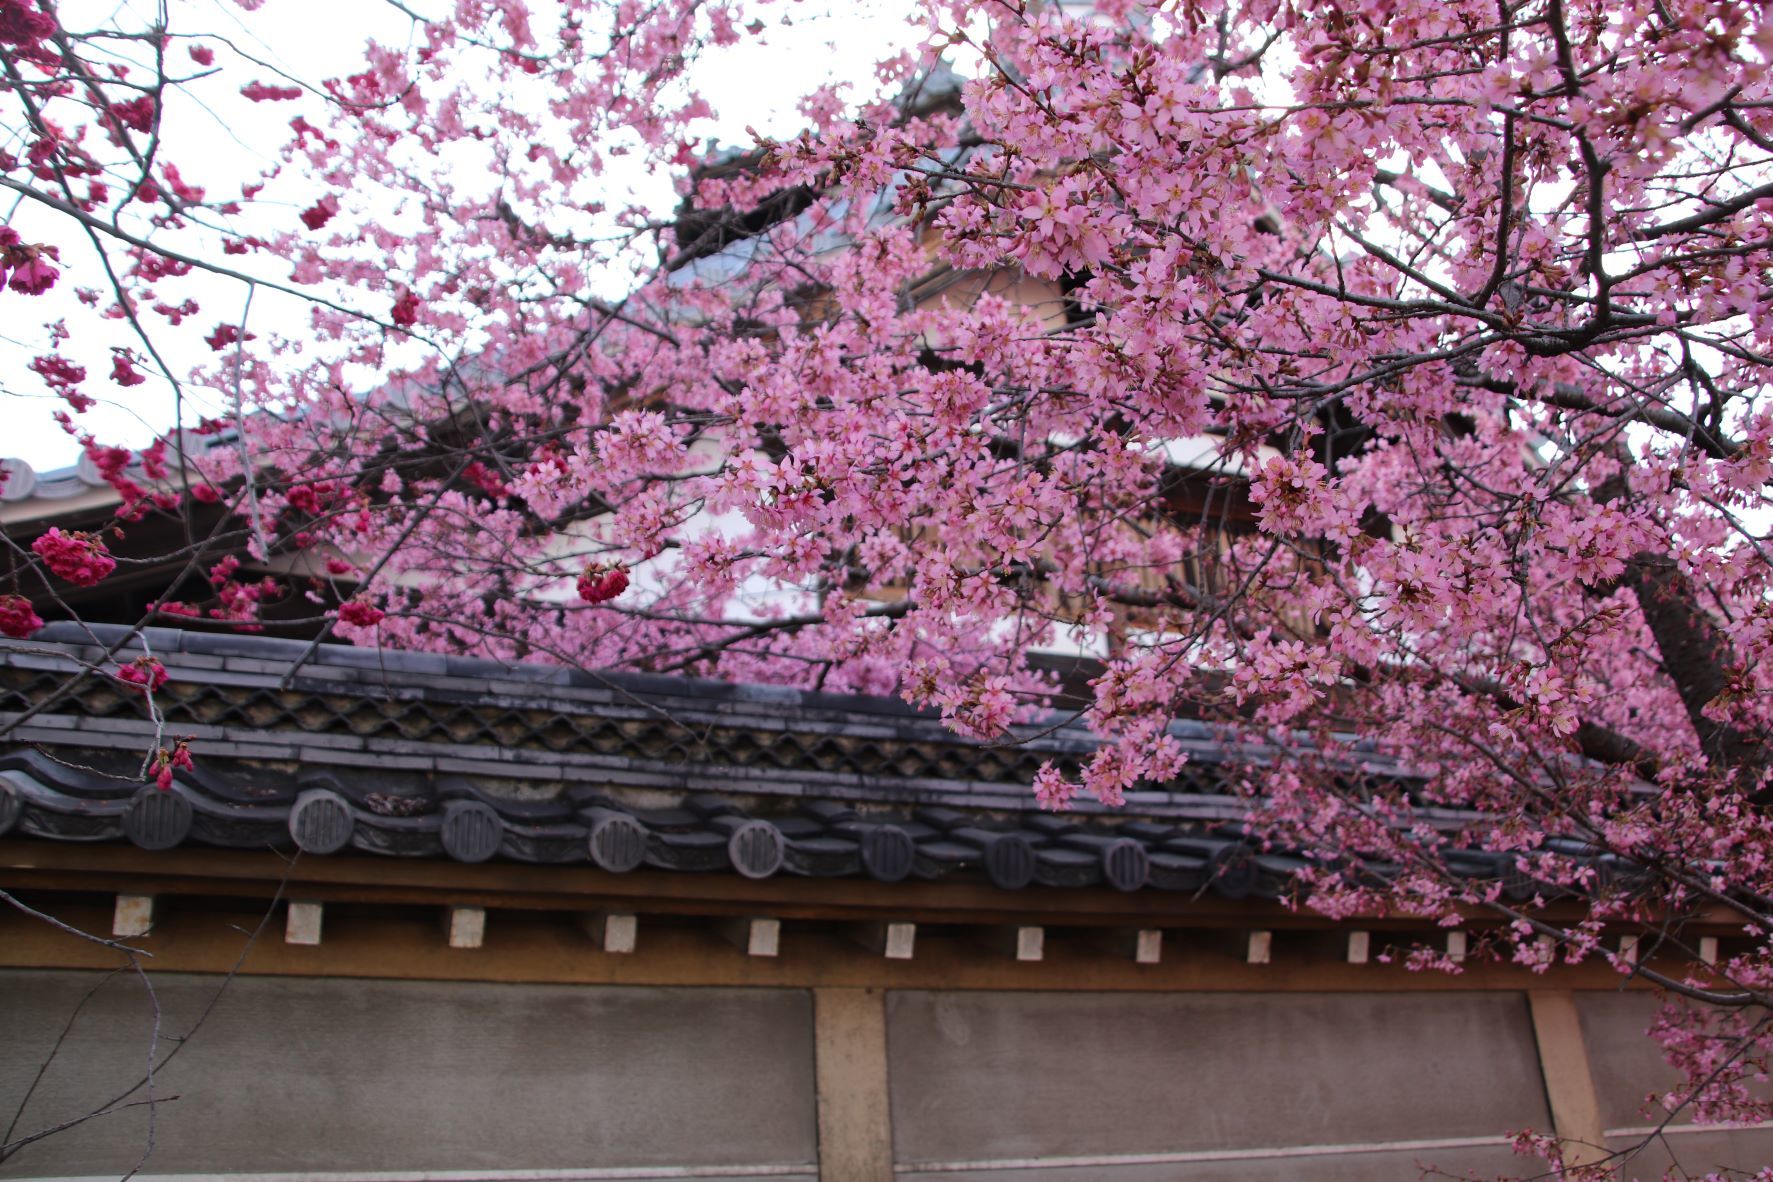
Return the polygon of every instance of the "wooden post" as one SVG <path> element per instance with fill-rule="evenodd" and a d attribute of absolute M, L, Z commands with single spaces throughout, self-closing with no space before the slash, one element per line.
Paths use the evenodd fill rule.
<path fill-rule="evenodd" d="M 1534 990 L 1527 995 L 1547 1098 L 1555 1132 L 1563 1144 L 1567 1165 L 1593 1164 L 1608 1156 L 1600 1110 L 1573 993 L 1563 990 Z"/>
<path fill-rule="evenodd" d="M 129 895 L 120 894 L 116 896 L 113 920 L 113 936 L 127 938 L 146 936 L 151 932 L 154 922 L 155 896 Z"/>
<path fill-rule="evenodd" d="M 820 1182 L 893 1182 L 893 1158 L 890 1119 L 884 993 L 880 989 L 824 987 L 813 990 L 815 1064 Z"/>

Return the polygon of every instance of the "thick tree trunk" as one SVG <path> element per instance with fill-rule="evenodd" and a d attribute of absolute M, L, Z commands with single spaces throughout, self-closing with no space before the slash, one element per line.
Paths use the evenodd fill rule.
<path fill-rule="evenodd" d="M 1734 659 L 1731 646 L 1700 603 L 1698 590 L 1667 556 L 1644 553 L 1633 558 L 1622 581 L 1635 592 L 1642 613 L 1658 645 L 1664 668 L 1676 688 L 1706 756 L 1718 767 L 1735 770 L 1742 787 L 1755 789 L 1766 767 L 1766 746 L 1760 736 L 1709 717 L 1705 708 L 1729 690 Z"/>

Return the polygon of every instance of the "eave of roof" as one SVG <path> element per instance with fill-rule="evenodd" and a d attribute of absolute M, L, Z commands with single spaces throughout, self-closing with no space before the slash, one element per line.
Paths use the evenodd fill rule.
<path fill-rule="evenodd" d="M 640 674 L 603 674 L 553 667 L 196 632 L 55 624 L 28 643 L 0 644 L 0 722 L 17 723 L 0 752 L 0 830 L 65 841 L 127 840 L 149 849 L 192 843 L 235 848 L 300 848 L 316 855 L 349 849 L 398 856 L 697 871 L 907 880 L 976 876 L 996 885 L 1211 891 L 1225 897 L 1280 896 L 1302 860 L 1256 849 L 1236 823 L 1246 807 L 1227 787 L 1238 768 L 1263 763 L 1262 749 L 1229 748 L 1222 734 L 1202 724 L 1177 724 L 1174 734 L 1192 755 L 1185 781 L 1128 793 L 1128 808 L 1053 815 L 1033 811 L 1028 785 L 1041 761 L 1075 762 L 1095 745 L 1083 727 L 1049 719 L 1013 745 L 970 743 L 899 701 Z M 172 676 L 156 699 L 165 727 L 152 720 L 138 692 L 98 676 L 56 699 L 77 666 L 139 655 L 145 644 Z M 140 759 L 159 742 L 189 736 L 199 764 L 165 792 L 139 784 Z M 1363 758 L 1361 774 L 1399 777 L 1394 763 Z M 1475 859 L 1472 873 L 1507 878 L 1499 861 Z"/>

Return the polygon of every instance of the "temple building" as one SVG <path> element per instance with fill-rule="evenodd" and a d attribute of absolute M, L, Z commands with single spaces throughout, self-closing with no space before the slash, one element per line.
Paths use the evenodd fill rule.
<path fill-rule="evenodd" d="M 1287 903 L 1296 860 L 1247 841 L 1228 783 L 1262 761 L 1202 725 L 1177 724 L 1192 757 L 1186 780 L 1130 794 L 1123 811 L 1037 812 L 1027 785 L 1042 759 L 1075 760 L 1091 740 L 1068 726 L 995 747 L 963 740 L 900 703 L 667 677 L 601 674 L 263 637 L 60 623 L 0 651 L 0 888 L 21 906 L 0 907 L 0 1109 L 12 1124 L 0 1177 L 240 1179 L 760 1179 L 841 1182 L 1416 1179 L 1429 1166 L 1460 1176 L 1535 1175 L 1541 1166 L 1510 1149 L 1518 1130 L 1556 1131 L 1577 1158 L 1634 1147 L 1628 1178 L 1773 1161 L 1773 1129 L 1727 1130 L 1644 1116 L 1645 1095 L 1672 1082 L 1645 1032 L 1658 1000 L 1597 962 L 1536 974 L 1483 956 L 1484 919 L 1451 930 L 1396 916 L 1333 922 Z M 147 649 L 171 675 L 150 708 L 139 688 L 93 674 Z M 197 758 L 163 790 L 142 782 L 143 755 L 182 738 Z M 1465 959 L 1462 973 L 1409 971 L 1403 954 L 1426 943 Z M 1496 862 L 1472 862 L 1520 899 L 1537 889 Z M 1366 757 L 1359 775 L 1407 778 L 1407 769 Z M 1703 957 L 1731 930 L 1701 923 Z"/>

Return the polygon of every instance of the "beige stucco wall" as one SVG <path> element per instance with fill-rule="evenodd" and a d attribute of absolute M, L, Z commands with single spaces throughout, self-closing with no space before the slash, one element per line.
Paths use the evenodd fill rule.
<path fill-rule="evenodd" d="M 1657 1046 L 1645 1036 L 1661 1004 L 1650 993 L 1579 993 L 1577 1003 L 1610 1149 L 1631 1153 L 1623 1175 L 1630 1179 L 1660 1180 L 1671 1166 L 1697 1178 L 1715 1170 L 1736 1169 L 1749 1172 L 1773 1163 L 1773 1128 L 1701 1130 L 1693 1125 L 1691 1112 L 1676 1113 L 1665 1135 L 1649 1139 L 1644 1131 L 1662 1122 L 1661 1113 L 1644 1111 L 1648 1095 L 1674 1087 L 1681 1077 L 1663 1061 Z"/>
<path fill-rule="evenodd" d="M 816 1158 L 810 997 L 804 990 L 610 988 L 243 977 L 232 981 L 205 1027 L 157 1079 L 160 1095 L 180 1097 L 158 1107 L 157 1146 L 146 1173 L 360 1171 L 504 1171 L 643 1166 L 809 1166 Z M 77 1022 L 21 1121 L 22 1131 L 86 1112 L 129 1085 L 145 1056 L 153 1016 L 137 980 L 121 974 L 103 988 Z M 11 970 L 0 975 L 0 1125 L 10 1117 L 69 1014 L 96 974 Z M 146 1144 L 144 1108 L 95 1121 L 26 1149 L 0 1168 L 0 1177 L 123 1175 Z M 186 1030 L 220 983 L 215 977 L 155 974 L 166 1036 Z M 760 1176 L 802 1179 L 810 1172 L 784 1170 Z"/>
<path fill-rule="evenodd" d="M 160 1076 L 157 1147 L 145 1174 L 304 1174 L 339 1180 L 377 1171 L 513 1179 L 524 1171 L 565 1171 L 571 1177 L 814 1178 L 818 1159 L 813 1004 L 807 990 L 524 985 L 243 977 L 231 982 L 205 1028 Z M 886 1104 L 901 1182 L 1295 1182 L 1408 1182 L 1430 1167 L 1485 1176 L 1530 1174 L 1534 1164 L 1509 1152 L 1507 1133 L 1551 1124 L 1524 993 L 1102 993 L 895 991 L 884 993 Z M 101 988 L 73 1028 L 19 1124 L 21 1132 L 89 1111 L 139 1076 L 153 1015 L 138 980 L 121 974 Z M 1614 1132 L 1642 1124 L 1640 1097 L 1670 1078 L 1642 1033 L 1655 1003 L 1643 995 L 1583 994 L 1576 999 L 1605 1123 Z M 0 1120 L 7 1120 L 95 973 L 0 971 Z M 0 1177 L 120 1177 L 145 1145 L 145 1110 L 132 1109 L 47 1140 L 0 1166 Z M 1657 1179 L 1671 1159 L 1695 1174 L 1721 1166 L 1753 1168 L 1773 1159 L 1773 1130 L 1679 1132 L 1633 1161 L 1630 1176 Z M 215 993 L 220 978 L 166 973 L 154 975 L 168 1049 Z"/>
<path fill-rule="evenodd" d="M 1072 1179 L 1415 1179 L 1421 1162 L 1490 1172 L 1520 1166 L 1500 1139 L 1512 1130 L 1549 1124 L 1527 1008 L 1521 994 L 1284 994 L 1102 995 L 900 992 L 889 997 L 889 1055 L 896 1154 L 902 1164 L 978 1163 L 967 1175 L 1008 1181 L 1025 1175 L 1005 1167 L 1022 1158 L 1081 1158 L 1070 1172 L 1039 1171 L 1044 1182 Z M 1427 1142 L 1354 1155 L 1331 1147 Z"/>

